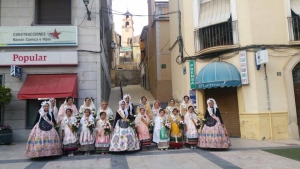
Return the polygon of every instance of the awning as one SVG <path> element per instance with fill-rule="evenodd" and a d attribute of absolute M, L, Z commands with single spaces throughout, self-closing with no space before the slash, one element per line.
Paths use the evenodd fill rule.
<path fill-rule="evenodd" d="M 298 15 L 300 15 L 300 0 L 290 0 L 290 4 L 291 8 L 293 11 L 294 12 Z"/>
<path fill-rule="evenodd" d="M 202 28 L 213 25 L 225 22 L 227 22 L 230 17 L 231 13 L 230 4 L 230 0 L 198 0 L 201 1 L 200 4 L 199 21 L 198 28 Z"/>
<path fill-rule="evenodd" d="M 56 74 L 54 75 L 28 75 L 21 89 L 18 94 L 18 99 L 28 99 L 49 98 L 64 98 L 69 96 L 73 97 L 78 98 L 78 89 L 77 74 Z"/>
<path fill-rule="evenodd" d="M 207 65 L 201 69 L 197 76 L 196 81 L 196 88 L 199 89 L 204 89 L 228 87 L 232 87 L 241 86 L 241 77 L 239 72 L 237 68 L 231 64 L 230 63 L 222 62 L 214 62 Z"/>

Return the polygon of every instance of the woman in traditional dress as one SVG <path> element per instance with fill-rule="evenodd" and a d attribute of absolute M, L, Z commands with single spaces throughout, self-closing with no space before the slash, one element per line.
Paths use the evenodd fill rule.
<path fill-rule="evenodd" d="M 102 101 L 101 103 L 101 107 L 99 108 L 97 113 L 96 120 L 99 120 L 100 118 L 100 114 L 101 112 L 105 112 L 106 114 L 106 119 L 113 118 L 114 115 L 112 110 L 110 110 L 112 109 L 108 107 L 108 103 L 106 101 Z"/>
<path fill-rule="evenodd" d="M 125 94 L 123 97 L 123 98 L 125 102 L 125 107 L 127 110 L 130 116 L 133 116 L 130 118 L 134 118 L 134 116 L 135 114 L 136 116 L 133 104 L 131 101 L 131 96 L 129 94 Z"/>
<path fill-rule="evenodd" d="M 204 117 L 206 120 L 206 122 L 200 134 L 199 139 L 197 146 L 201 148 L 229 148 L 231 145 L 227 131 L 224 124 L 219 110 L 215 100 L 211 98 L 210 97 L 207 101 L 208 108 L 207 109 Z"/>
<path fill-rule="evenodd" d="M 153 142 L 157 143 L 158 149 L 163 150 L 165 149 L 166 151 L 169 147 L 169 137 L 168 130 L 165 125 L 167 120 L 165 116 L 165 110 L 163 109 L 161 109 L 159 113 L 159 116 L 156 117 L 155 121 L 153 137 Z"/>
<path fill-rule="evenodd" d="M 91 110 L 91 114 L 95 117 L 96 117 L 96 108 L 91 97 L 86 97 L 84 101 L 83 105 L 80 106 L 79 113 L 81 116 L 82 117 L 84 113 L 85 109 L 87 109 Z"/>
<path fill-rule="evenodd" d="M 80 121 L 80 126 L 81 128 L 79 142 L 81 146 L 80 149 L 80 151 L 84 151 L 85 153 L 85 155 L 90 155 L 90 151 L 94 150 L 94 147 L 95 137 L 93 132 L 94 128 L 94 118 L 89 109 L 85 109 L 84 114 Z"/>
<path fill-rule="evenodd" d="M 102 153 L 102 155 L 107 153 L 109 152 L 110 138 L 111 125 L 107 119 L 106 116 L 106 112 L 100 112 L 100 119 L 97 120 L 95 131 L 96 129 L 96 138 L 95 145 L 97 154 L 98 153 Z M 106 132 L 105 130 L 107 129 L 108 131 Z"/>
<path fill-rule="evenodd" d="M 57 123 L 61 124 L 61 122 L 63 118 L 65 115 L 65 110 L 68 108 L 72 109 L 73 115 L 77 115 L 78 114 L 78 110 L 74 104 L 73 105 L 74 100 L 75 99 L 71 97 L 67 97 L 64 103 L 60 106 L 58 114 L 58 118 Z"/>
<path fill-rule="evenodd" d="M 187 96 L 184 96 L 182 101 L 180 105 L 180 115 L 183 115 L 183 117 L 186 113 L 188 109 L 188 107 L 193 105 L 192 101 L 190 100 L 189 96 L 185 95 Z"/>
<path fill-rule="evenodd" d="M 56 121 L 57 121 L 58 115 L 58 108 L 56 106 L 56 99 L 55 98 L 51 98 L 49 101 L 51 110 L 53 111 L 53 114 Z"/>
<path fill-rule="evenodd" d="M 180 127 L 179 127 L 181 123 L 182 127 L 184 124 L 184 123 L 179 115 L 179 112 L 177 108 L 174 108 L 170 114 L 169 119 L 169 120 L 171 124 L 170 144 L 170 148 L 182 148 L 183 146 L 183 141 L 182 132 L 183 128 L 181 130 Z"/>
<path fill-rule="evenodd" d="M 198 123 L 197 115 L 195 114 L 193 106 L 189 106 L 188 109 L 188 110 L 184 117 L 184 121 L 186 125 L 186 143 L 191 146 L 191 149 L 196 148 L 196 146 L 198 142 L 198 135 L 197 126 L 201 125 L 196 123 Z"/>
<path fill-rule="evenodd" d="M 78 148 L 77 141 L 77 135 L 75 131 L 73 130 L 72 125 L 77 126 L 79 126 L 75 123 L 77 123 L 77 119 L 72 114 L 72 109 L 69 109 L 69 107 L 66 111 L 66 116 L 63 118 L 61 127 L 62 127 L 63 146 L 63 150 L 68 152 L 68 156 L 74 156 L 74 150 L 75 152 Z"/>
<path fill-rule="evenodd" d="M 129 114 L 125 106 L 125 102 L 126 101 L 123 100 L 119 101 L 119 108 L 117 112 L 116 111 L 116 115 L 114 123 L 114 127 L 115 127 L 113 132 L 111 141 L 110 142 L 110 146 L 109 151 L 119 152 L 122 151 L 133 151 L 138 150 L 140 149 L 139 142 L 139 141 L 134 130 L 130 125 L 130 122 L 133 122 L 134 120 Z"/>
<path fill-rule="evenodd" d="M 30 135 L 29 136 L 26 148 L 26 156 L 29 157 L 33 158 L 37 157 L 54 156 L 61 155 L 62 153 L 62 147 L 60 139 L 58 134 L 54 127 L 56 123 L 54 116 L 51 109 L 49 107 L 49 103 L 45 101 L 41 103 L 41 108 L 38 113 L 35 120 L 35 125 L 31 131 Z"/>
<path fill-rule="evenodd" d="M 149 135 L 148 125 L 150 121 L 150 120 L 146 113 L 144 108 L 140 108 L 140 113 L 136 116 L 135 121 L 135 127 L 136 125 L 139 141 L 141 142 L 141 146 L 142 150 L 146 151 L 147 150 L 146 147 L 150 145 L 151 145 L 150 134 Z"/>
<path fill-rule="evenodd" d="M 166 110 L 166 116 L 168 119 L 171 113 L 172 113 L 174 108 L 178 109 L 175 105 L 175 100 L 174 99 L 170 99 L 169 103 L 165 110 Z"/>
<path fill-rule="evenodd" d="M 155 100 L 153 104 L 152 109 L 153 119 L 155 119 L 158 115 L 159 117 L 159 112 L 161 108 L 161 103 L 157 100 Z"/>
<path fill-rule="evenodd" d="M 144 108 L 146 113 L 150 119 L 151 120 L 153 119 L 152 114 L 151 106 L 150 105 L 148 101 L 148 98 L 146 96 L 142 96 L 140 102 L 141 103 L 137 106 L 136 111 L 137 115 L 140 111 L 140 108 Z"/>

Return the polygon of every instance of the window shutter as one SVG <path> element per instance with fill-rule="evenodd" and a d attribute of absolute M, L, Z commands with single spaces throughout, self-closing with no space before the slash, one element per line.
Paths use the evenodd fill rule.
<path fill-rule="evenodd" d="M 37 20 L 38 24 L 71 24 L 71 8 L 72 8 L 71 4 L 71 0 L 37 0 Z"/>

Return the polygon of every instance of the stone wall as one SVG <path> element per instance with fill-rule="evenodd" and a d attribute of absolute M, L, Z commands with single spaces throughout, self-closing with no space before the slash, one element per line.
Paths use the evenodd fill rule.
<path fill-rule="evenodd" d="M 126 85 L 139 85 L 140 83 L 141 78 L 140 77 L 140 70 L 126 70 L 118 69 L 120 70 L 115 70 L 115 86 L 120 86 L 120 80 L 122 80 L 122 83 Z"/>

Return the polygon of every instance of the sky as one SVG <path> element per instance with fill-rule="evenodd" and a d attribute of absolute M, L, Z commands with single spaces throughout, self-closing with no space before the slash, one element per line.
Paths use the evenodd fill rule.
<path fill-rule="evenodd" d="M 148 5 L 147 0 L 112 0 L 112 10 L 118 11 L 124 13 L 128 10 L 131 14 L 144 15 L 148 15 Z M 134 28 L 134 35 L 140 35 L 144 26 L 148 25 L 148 16 L 133 16 Z M 114 19 L 115 27 L 116 32 L 121 35 L 122 31 L 122 20 L 124 16 L 120 15 L 114 15 Z M 167 0 L 158 0 L 161 1 L 169 1 Z"/>

